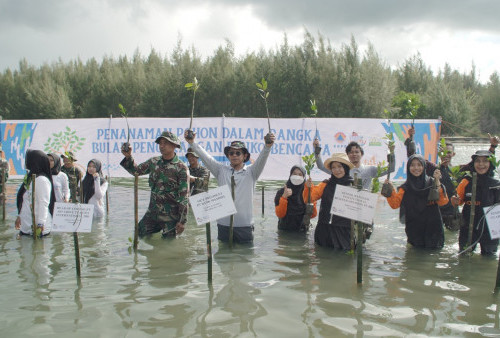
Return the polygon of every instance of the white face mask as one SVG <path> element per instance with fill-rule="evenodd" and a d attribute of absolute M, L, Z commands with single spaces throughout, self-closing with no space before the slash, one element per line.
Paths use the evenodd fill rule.
<path fill-rule="evenodd" d="M 302 176 L 298 175 L 291 175 L 290 178 L 291 183 L 294 185 L 299 185 L 303 183 L 305 179 Z"/>

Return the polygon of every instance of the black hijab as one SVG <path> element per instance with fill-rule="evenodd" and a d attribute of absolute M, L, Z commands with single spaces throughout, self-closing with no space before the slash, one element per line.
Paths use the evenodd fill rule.
<path fill-rule="evenodd" d="M 353 180 L 350 176 L 350 170 L 349 166 L 343 163 L 339 162 L 344 169 L 345 173 L 343 177 L 339 178 L 335 177 L 332 172 L 332 174 L 329 180 L 326 181 L 326 185 L 321 198 L 320 212 L 318 222 L 329 223 L 330 218 L 330 211 L 337 185 L 350 186 Z"/>
<path fill-rule="evenodd" d="M 423 211 L 426 207 L 428 203 L 428 197 L 430 189 L 432 186 L 432 181 L 430 177 L 426 175 L 425 166 L 425 160 L 421 154 L 415 154 L 410 156 L 407 163 L 407 178 L 406 182 L 402 184 L 400 188 L 404 189 L 405 193 L 403 197 L 405 207 L 407 207 L 405 203 L 408 203 L 408 207 L 410 207 L 418 212 Z M 410 167 L 413 160 L 417 160 L 421 163 L 423 167 L 423 173 L 419 176 L 414 176 L 410 171 Z"/>
<path fill-rule="evenodd" d="M 51 186 L 51 193 L 49 206 L 49 210 L 52 216 L 55 202 L 55 197 L 51 171 L 49 159 L 47 155 L 43 152 L 39 150 L 34 150 L 28 149 L 26 152 L 25 163 L 25 167 L 27 171 L 25 178 L 18 191 L 17 198 L 17 206 L 19 214 L 22 207 L 24 194 L 30 186 L 33 173 L 37 177 L 44 176 L 50 180 Z"/>
<path fill-rule="evenodd" d="M 94 177 L 88 173 L 88 166 L 91 162 L 95 165 L 96 171 L 99 175 L 100 179 L 100 185 L 104 184 L 106 181 L 104 177 L 101 169 L 102 165 L 100 161 L 96 159 L 93 159 L 88 162 L 86 174 L 82 182 L 83 194 L 83 199 L 84 203 L 88 203 L 89 199 L 93 196 L 95 192 L 94 181 Z"/>
<path fill-rule="evenodd" d="M 54 166 L 51 170 L 52 175 L 58 175 L 61 170 L 61 159 L 59 155 L 55 153 L 49 153 L 48 156 L 52 157 L 54 162 Z"/>
<path fill-rule="evenodd" d="M 296 169 L 299 169 L 302 173 L 305 180 L 306 171 L 302 166 L 295 165 L 291 168 L 288 181 L 286 182 L 286 186 L 292 190 L 292 194 L 287 198 L 288 202 L 287 209 L 287 215 L 299 215 L 304 214 L 305 210 L 305 204 L 302 195 L 304 187 L 304 181 L 299 185 L 295 185 L 291 183 L 290 177 Z M 275 199 L 275 206 L 279 206 L 279 201 L 284 191 L 284 187 L 278 190 Z"/>

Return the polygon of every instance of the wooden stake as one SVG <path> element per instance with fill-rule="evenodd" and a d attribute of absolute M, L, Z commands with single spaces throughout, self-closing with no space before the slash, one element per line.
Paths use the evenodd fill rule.
<path fill-rule="evenodd" d="M 351 220 L 350 237 L 350 249 L 352 253 L 354 253 L 355 245 L 355 226 L 356 222 L 353 220 Z M 354 174 L 354 187 L 357 188 L 357 174 Z"/>
<path fill-rule="evenodd" d="M 35 192 L 36 194 L 35 183 L 36 175 L 34 174 L 32 174 L 31 185 L 32 183 L 32 199 L 31 203 L 32 221 L 32 225 L 33 239 L 36 240 L 37 238 L 37 227 L 35 215 Z"/>
<path fill-rule="evenodd" d="M 82 277 L 81 276 L 81 267 L 80 260 L 79 245 L 78 234 L 77 232 L 73 232 L 74 246 L 75 253 L 75 257 L 76 273 L 78 278 Z"/>
<path fill-rule="evenodd" d="M 138 244 L 138 234 L 139 230 L 138 223 L 138 175 L 136 172 L 134 175 L 134 220 L 135 224 L 134 231 L 134 240 L 133 244 L 134 250 L 137 250 Z"/>
<path fill-rule="evenodd" d="M 106 191 L 106 212 L 108 215 L 109 211 L 109 196 L 108 194 L 110 186 L 110 182 L 108 177 L 106 174 L 106 180 L 108 183 L 108 189 Z"/>
<path fill-rule="evenodd" d="M 229 244 L 232 249 L 233 246 L 233 233 L 234 219 L 234 215 L 231 215 L 230 217 L 229 236 Z M 231 193 L 233 201 L 234 201 L 235 197 L 235 191 L 234 193 L 235 187 L 235 183 L 234 176 L 235 175 L 231 176 Z"/>
<path fill-rule="evenodd" d="M 469 225 L 467 248 L 471 247 L 472 241 L 474 224 L 476 200 L 477 177 L 477 173 L 473 171 L 472 176 L 472 186 L 471 207 Z M 470 248 L 467 252 L 472 253 L 473 252 L 472 248 Z"/>
<path fill-rule="evenodd" d="M 5 220 L 6 218 L 6 189 L 5 172 L 5 168 L 2 168 L 1 173 L 2 194 L 2 219 Z"/>
<path fill-rule="evenodd" d="M 357 233 L 358 233 L 357 240 L 357 248 L 356 246 L 357 252 L 357 282 L 358 284 L 362 284 L 362 278 L 363 280 L 362 273 L 362 260 L 363 248 L 362 250 L 363 234 L 364 228 L 363 223 L 357 223 L 358 230 Z"/>
<path fill-rule="evenodd" d="M 263 183 L 262 188 L 262 216 L 264 216 L 265 207 L 264 200 L 264 195 L 265 187 Z"/>
<path fill-rule="evenodd" d="M 495 287 L 495 291 L 498 291 L 500 288 L 500 258 L 499 256 L 499 261 L 497 270 L 497 274 Z"/>
<path fill-rule="evenodd" d="M 209 285 L 212 281 L 212 256 L 211 237 L 211 233 L 210 222 L 206 223 L 206 235 L 207 251 L 207 255 L 208 279 Z"/>

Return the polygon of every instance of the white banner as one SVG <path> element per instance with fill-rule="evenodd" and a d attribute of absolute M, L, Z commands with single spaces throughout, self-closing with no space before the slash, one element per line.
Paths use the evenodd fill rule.
<path fill-rule="evenodd" d="M 297 164 L 302 165 L 301 157 L 309 154 L 313 151 L 312 144 L 315 137 L 320 139 L 323 161 L 333 153 L 344 152 L 348 142 L 356 141 L 364 148 L 363 163 L 373 165 L 386 160 L 387 146 L 384 138 L 387 132 L 392 132 L 396 141 L 396 172 L 391 177 L 398 179 L 405 179 L 406 150 L 403 144 L 412 120 L 393 120 L 390 125 L 384 119 L 312 118 L 296 118 L 294 119 L 271 119 L 271 127 L 276 136 L 276 142 L 260 179 L 265 180 L 275 179 L 283 180 L 288 178 L 290 168 Z M 29 148 L 62 154 L 67 151 L 72 151 L 75 155 L 79 166 L 86 168 L 88 161 L 95 158 L 102 162 L 104 174 L 113 177 L 131 177 L 119 164 L 123 157 L 120 151 L 121 144 L 127 141 L 127 126 L 124 118 L 100 118 L 90 119 L 3 121 L 1 125 L 1 139 L 6 158 L 10 162 L 11 176 L 18 177 L 25 174 L 24 161 L 25 152 Z M 255 160 L 264 145 L 263 139 L 268 130 L 267 119 L 259 118 L 195 118 L 193 128 L 197 134 L 196 141 L 219 161 L 227 161 L 223 153 L 224 147 L 234 140 L 244 141 L 251 155 L 251 160 Z M 187 161 L 184 156 L 188 145 L 183 138 L 183 132 L 189 125 L 189 118 L 129 118 L 130 132 L 130 141 L 136 162 L 141 163 L 151 157 L 160 155 L 155 139 L 165 130 L 173 131 L 182 140 L 182 148 L 177 152 L 181 159 Z M 440 130 L 440 120 L 415 120 L 417 152 L 432 162 L 436 161 Z M 315 168 L 312 173 L 314 181 L 329 177 Z"/>
<path fill-rule="evenodd" d="M 500 238 L 500 204 L 495 204 L 497 205 L 486 207 L 484 207 L 483 210 L 485 215 L 489 230 L 491 239 L 496 239 Z"/>

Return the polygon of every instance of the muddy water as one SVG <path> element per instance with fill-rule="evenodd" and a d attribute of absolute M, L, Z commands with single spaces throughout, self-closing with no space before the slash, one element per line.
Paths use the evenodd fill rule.
<path fill-rule="evenodd" d="M 457 258 L 457 233 L 446 231 L 446 246 L 440 251 L 417 250 L 407 246 L 404 228 L 398 221 L 398 214 L 380 199 L 374 234 L 363 248 L 363 285 L 356 284 L 356 260 L 354 256 L 315 246 L 311 232 L 307 235 L 277 233 L 273 206 L 274 193 L 283 182 L 265 182 L 265 213 L 261 215 L 260 182 L 254 200 L 255 240 L 252 246 L 238 246 L 232 250 L 213 239 L 213 285 L 207 285 L 205 229 L 190 222 L 185 233 L 178 238 L 162 240 L 158 235 L 140 241 L 138 253 L 132 252 L 129 237 L 133 236 L 132 179 L 113 180 L 110 192 L 110 211 L 108 216 L 99 222 L 94 223 L 92 233 L 79 235 L 82 278 L 79 284 L 76 279 L 73 237 L 69 234 L 55 234 L 36 242 L 26 236 L 17 241 L 14 228 L 15 206 L 14 195 L 20 181 L 10 181 L 6 221 L 0 224 L 0 325 L 3 337 L 57 336 L 64 337 L 141 337 L 145 336 L 180 337 L 257 337 L 428 336 L 499 336 L 499 296 L 493 293 L 498 262 L 497 258 L 485 258 L 477 254 L 470 258 Z M 149 193 L 146 181 L 141 179 L 140 214 L 146 210 Z M 463 163 L 476 145 L 461 145 L 456 149 L 467 154 L 455 159 L 455 163 Z M 216 225 L 212 223 L 212 237 L 216 237 Z"/>

